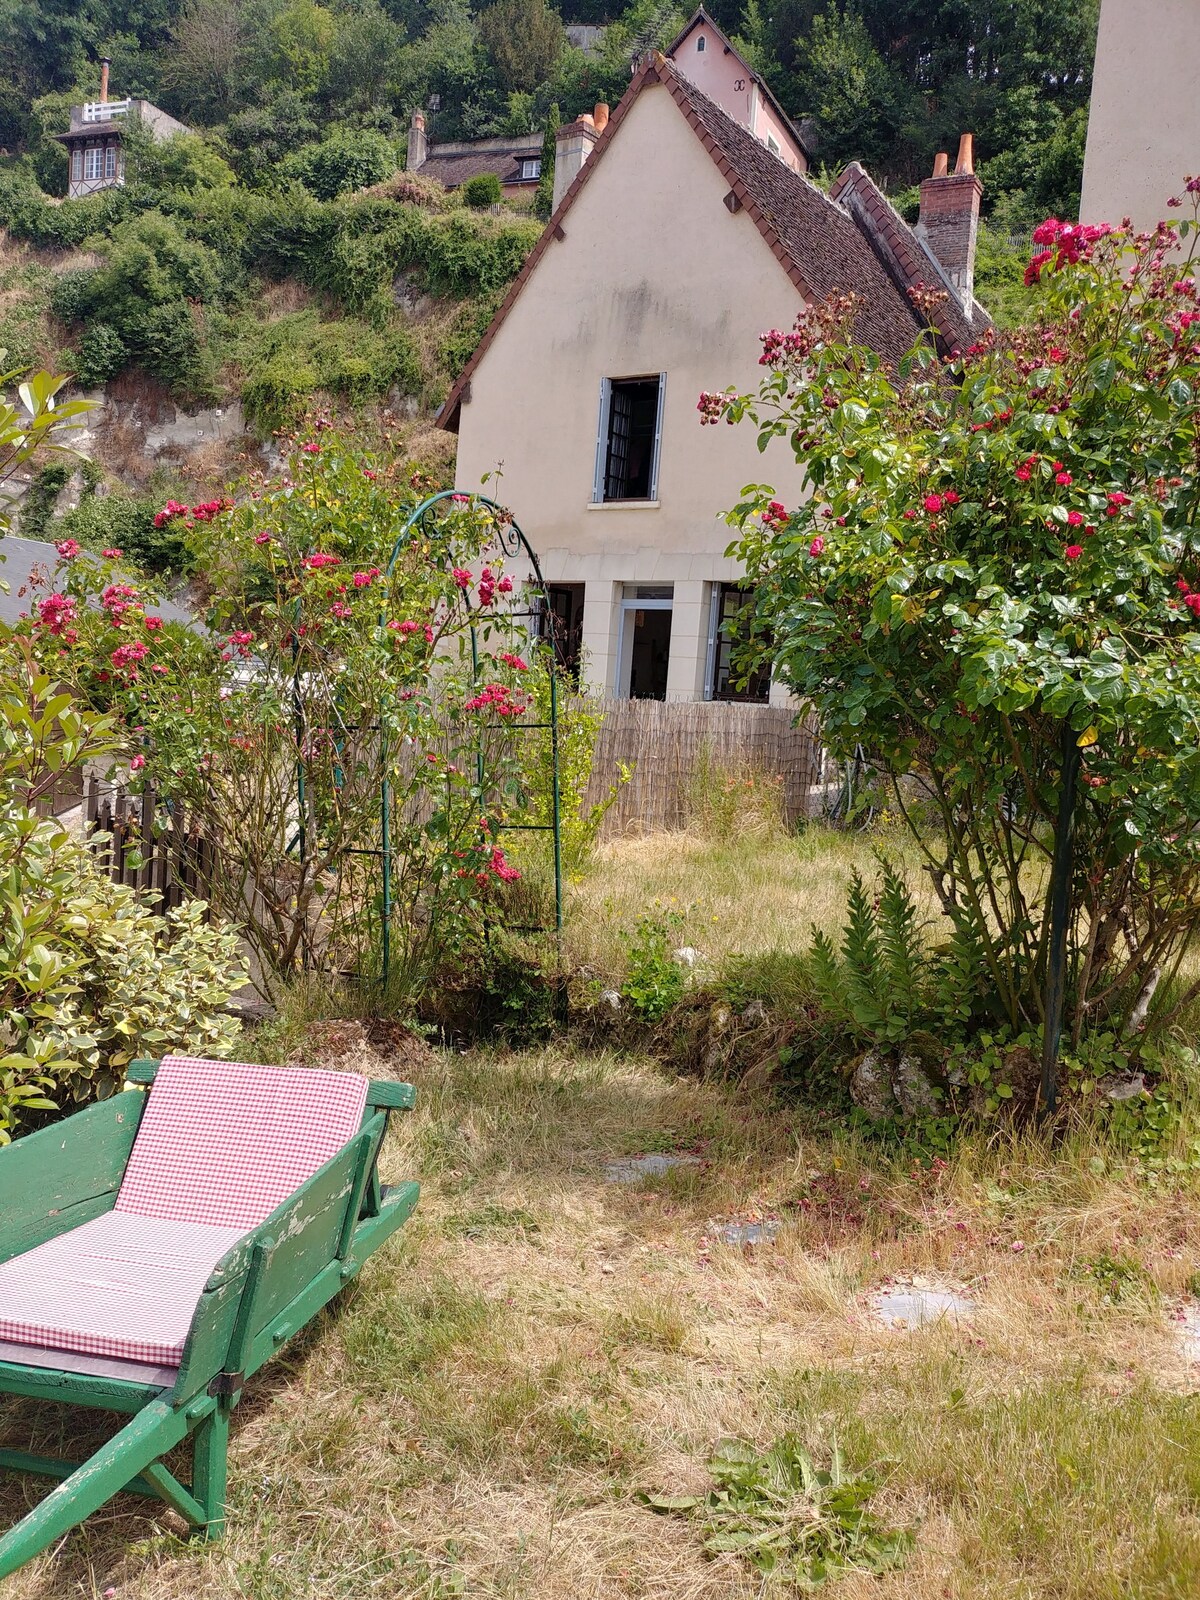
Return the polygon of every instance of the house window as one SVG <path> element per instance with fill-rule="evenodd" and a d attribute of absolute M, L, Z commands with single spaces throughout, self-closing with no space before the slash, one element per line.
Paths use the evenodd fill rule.
<path fill-rule="evenodd" d="M 779 157 L 781 151 L 780 145 L 769 133 L 766 140 L 767 147 L 770 153 Z"/>
<path fill-rule="evenodd" d="M 523 158 L 521 166 L 521 180 L 536 180 L 541 178 L 541 158 Z"/>
<path fill-rule="evenodd" d="M 74 184 L 82 181 L 83 173 L 83 150 L 75 147 L 71 155 L 71 180 Z"/>
<path fill-rule="evenodd" d="M 665 373 L 653 376 L 602 380 L 593 500 L 600 502 L 657 500 Z"/>
<path fill-rule="evenodd" d="M 85 150 L 84 159 L 84 181 L 91 181 L 99 180 L 102 176 L 103 164 L 103 149 L 99 146 L 90 146 Z"/>
<path fill-rule="evenodd" d="M 578 685 L 583 642 L 583 621 L 585 584 L 550 585 L 547 592 L 549 604 L 539 610 L 536 632 L 538 637 L 552 644 L 557 664 L 573 684 Z"/>
<path fill-rule="evenodd" d="M 105 156 L 104 175 L 106 179 L 111 180 L 117 176 L 117 148 L 115 144 L 111 144 L 105 147 Z"/>
<path fill-rule="evenodd" d="M 696 47 L 697 53 L 703 53 L 706 49 L 706 37 L 702 34 L 698 37 Z"/>
<path fill-rule="evenodd" d="M 666 700 L 673 602 L 673 585 L 627 585 L 623 588 L 615 691 L 618 698 Z"/>
<path fill-rule="evenodd" d="M 767 703 L 770 689 L 770 673 L 768 668 L 758 668 L 747 674 L 741 660 L 744 647 L 751 637 L 763 641 L 761 630 L 756 634 L 753 625 L 752 593 L 735 584 L 714 584 L 713 589 L 709 646 L 708 699 L 754 703 Z"/>

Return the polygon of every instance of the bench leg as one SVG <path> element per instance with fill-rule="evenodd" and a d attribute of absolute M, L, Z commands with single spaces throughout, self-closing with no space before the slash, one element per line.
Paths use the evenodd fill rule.
<path fill-rule="evenodd" d="M 207 1538 L 216 1539 L 224 1532 L 227 1495 L 227 1456 L 230 1425 L 230 1408 L 228 1400 L 222 1398 L 217 1407 L 197 1428 L 194 1437 L 193 1460 L 193 1494 L 203 1508 L 207 1519 L 203 1529 Z"/>

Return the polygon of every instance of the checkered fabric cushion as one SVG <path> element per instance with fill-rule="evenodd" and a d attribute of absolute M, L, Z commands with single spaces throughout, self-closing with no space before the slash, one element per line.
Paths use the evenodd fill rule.
<path fill-rule="evenodd" d="M 346 1073 L 167 1057 L 158 1069 L 115 1205 L 118 1213 L 248 1231 L 266 1217 L 342 1147 L 360 1128 L 369 1084 L 365 1077 Z"/>
<path fill-rule="evenodd" d="M 179 1363 L 197 1300 L 213 1267 L 246 1230 L 238 1226 L 217 1226 L 155 1219 L 111 1211 L 0 1265 L 0 1341 L 173 1367 Z"/>

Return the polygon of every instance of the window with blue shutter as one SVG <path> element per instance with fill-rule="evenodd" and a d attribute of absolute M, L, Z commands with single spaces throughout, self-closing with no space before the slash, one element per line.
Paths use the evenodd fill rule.
<path fill-rule="evenodd" d="M 647 377 L 602 380 L 593 500 L 607 502 L 657 500 L 665 383 L 665 373 Z"/>

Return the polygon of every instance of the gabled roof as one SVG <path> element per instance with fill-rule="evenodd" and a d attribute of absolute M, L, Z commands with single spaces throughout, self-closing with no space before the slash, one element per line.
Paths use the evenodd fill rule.
<path fill-rule="evenodd" d="M 733 55 L 777 115 L 785 128 L 789 130 L 807 162 L 811 163 L 811 156 L 792 120 L 784 110 L 766 82 L 747 62 L 713 18 L 700 6 L 664 53 L 668 59 L 673 59 L 676 53 L 697 26 L 704 24 L 716 35 L 726 53 Z"/>
<path fill-rule="evenodd" d="M 906 293 L 915 282 L 931 280 L 927 254 L 909 227 L 892 211 L 899 241 L 908 241 L 911 257 L 923 269 L 910 279 L 888 257 L 874 230 L 806 178 L 788 167 L 661 56 L 656 56 L 638 72 L 506 295 L 478 347 L 451 390 L 438 418 L 441 426 L 456 432 L 461 403 L 468 397 L 472 376 L 544 253 L 562 236 L 569 211 L 615 138 L 632 105 L 648 85 L 662 84 L 728 183 L 738 209 L 744 209 L 804 300 L 817 302 L 838 291 L 852 291 L 865 303 L 853 327 L 854 336 L 895 366 L 925 326 Z M 956 348 L 976 337 L 960 312 L 940 330 L 947 348 Z"/>
<path fill-rule="evenodd" d="M 976 303 L 966 309 L 944 268 L 922 235 L 907 224 L 857 161 L 849 164 L 830 187 L 829 196 L 850 213 L 869 236 L 892 276 L 906 289 L 922 281 L 932 288 L 948 291 L 948 297 L 933 313 L 938 330 L 950 348 L 964 348 L 976 339 L 989 322 Z M 968 320 L 968 308 L 974 315 L 974 320 Z"/>

